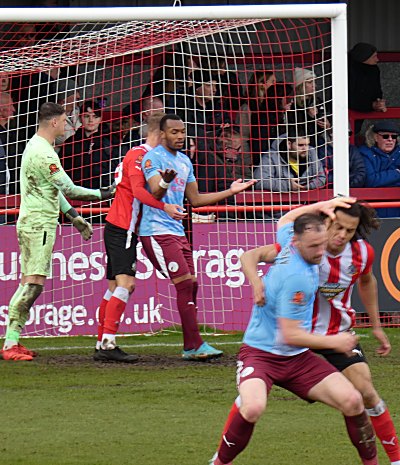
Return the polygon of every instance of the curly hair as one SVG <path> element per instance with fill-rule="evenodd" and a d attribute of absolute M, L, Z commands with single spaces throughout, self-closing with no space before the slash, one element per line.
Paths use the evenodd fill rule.
<path fill-rule="evenodd" d="M 377 230 L 380 226 L 380 221 L 378 217 L 375 209 L 370 206 L 366 201 L 359 200 L 352 204 L 351 204 L 350 208 L 338 207 L 335 209 L 335 213 L 341 211 L 346 214 L 355 218 L 359 218 L 359 223 L 356 230 L 355 234 L 351 240 L 353 241 L 362 238 L 366 241 L 372 230 Z"/>

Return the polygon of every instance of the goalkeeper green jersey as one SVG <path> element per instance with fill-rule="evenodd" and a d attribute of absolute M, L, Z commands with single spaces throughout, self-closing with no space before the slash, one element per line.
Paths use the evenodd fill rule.
<path fill-rule="evenodd" d="M 22 160 L 20 177 L 21 197 L 20 211 L 17 225 L 21 228 L 38 228 L 56 226 L 58 220 L 60 207 L 59 198 L 59 190 L 54 181 L 60 180 L 63 176 L 67 176 L 62 167 L 59 158 L 52 145 L 45 139 L 35 134 L 28 142 L 22 156 Z"/>

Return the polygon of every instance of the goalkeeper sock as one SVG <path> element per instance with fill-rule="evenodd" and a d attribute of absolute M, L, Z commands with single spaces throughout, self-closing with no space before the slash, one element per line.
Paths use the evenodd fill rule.
<path fill-rule="evenodd" d="M 18 288 L 13 295 L 9 303 L 8 310 L 8 323 L 6 332 L 4 345 L 3 349 L 8 349 L 13 346 L 18 344 L 19 339 L 21 330 L 18 326 L 19 312 L 15 305 L 16 301 L 23 290 L 23 285 L 19 284 Z"/>
<path fill-rule="evenodd" d="M 202 345 L 203 341 L 198 328 L 196 316 L 196 308 L 193 299 L 193 283 L 191 279 L 187 279 L 174 285 L 177 292 L 177 303 L 182 325 L 184 348 L 186 350 L 197 349 Z"/>
<path fill-rule="evenodd" d="M 28 318 L 30 309 L 33 304 L 42 291 L 43 285 L 28 283 L 24 285 L 20 284 L 10 301 L 9 306 L 9 320 L 7 328 L 4 346 L 4 349 L 8 349 L 18 343 L 20 335 L 25 325 Z"/>
<path fill-rule="evenodd" d="M 98 320 L 98 334 L 96 346 L 96 349 L 100 349 L 102 339 L 104 330 L 104 323 L 106 311 L 106 308 L 109 301 L 113 294 L 111 290 L 107 289 L 103 297 L 99 307 Z"/>
<path fill-rule="evenodd" d="M 102 341 L 109 340 L 111 335 L 115 341 L 115 334 L 117 333 L 122 315 L 126 307 L 126 305 L 129 299 L 129 293 L 128 289 L 118 286 L 114 291 L 112 296 L 107 304 L 106 309 L 103 330 L 103 336 Z"/>
<path fill-rule="evenodd" d="M 382 398 L 375 407 L 370 409 L 366 409 L 376 433 L 384 449 L 392 464 L 397 462 L 400 463 L 400 451 L 396 431 L 390 414 Z"/>

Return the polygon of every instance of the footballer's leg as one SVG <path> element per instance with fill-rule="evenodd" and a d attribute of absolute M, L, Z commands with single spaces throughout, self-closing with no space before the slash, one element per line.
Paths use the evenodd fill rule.
<path fill-rule="evenodd" d="M 185 360 L 193 361 L 200 360 L 207 360 L 221 356 L 222 352 L 212 347 L 207 343 L 203 341 L 198 328 L 197 317 L 196 299 L 197 295 L 197 282 L 194 275 L 194 266 L 190 246 L 184 236 L 164 235 L 141 237 L 142 243 L 148 257 L 157 270 L 159 270 L 164 276 L 168 276 L 175 286 L 177 294 L 177 305 L 182 325 L 184 348 L 182 356 Z"/>
<path fill-rule="evenodd" d="M 34 230 L 25 230 L 17 229 L 18 240 L 21 254 L 21 268 L 22 276 L 21 283 L 10 301 L 9 310 L 9 318 L 2 355 L 3 359 L 8 360 L 32 360 L 37 354 L 35 352 L 25 348 L 19 341 L 22 332 L 29 317 L 30 309 L 43 290 L 46 278 L 50 275 L 51 258 L 55 240 L 56 231 L 52 229 Z"/>
<path fill-rule="evenodd" d="M 128 301 L 135 288 L 136 254 L 137 236 L 123 229 L 107 223 L 105 229 L 104 236 L 108 260 L 107 277 L 110 283 L 109 289 L 112 294 L 105 306 L 104 311 L 104 318 L 102 322 L 99 320 L 101 327 L 102 336 L 99 350 L 94 355 L 94 360 L 99 361 L 109 361 L 131 363 L 138 361 L 138 356 L 133 354 L 127 354 L 118 347 L 116 341 L 116 335 L 118 331 L 121 318 L 125 310 Z"/>
<path fill-rule="evenodd" d="M 341 372 L 346 376 L 361 394 L 363 398 L 364 404 L 375 431 L 392 465 L 400 465 L 400 453 L 398 439 L 394 424 L 388 409 L 385 403 L 380 397 L 373 385 L 371 373 L 367 362 L 361 362 L 350 365 Z"/>

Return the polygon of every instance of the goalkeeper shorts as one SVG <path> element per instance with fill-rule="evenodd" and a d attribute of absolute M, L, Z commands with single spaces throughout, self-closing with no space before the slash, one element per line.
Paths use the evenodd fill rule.
<path fill-rule="evenodd" d="M 55 227 L 47 229 L 23 229 L 17 227 L 17 233 L 21 257 L 21 272 L 27 276 L 33 275 L 50 276 L 52 254 L 56 236 L 56 229 Z"/>

